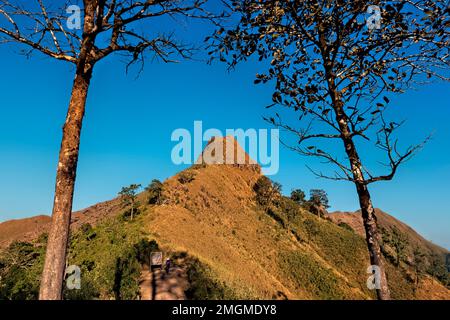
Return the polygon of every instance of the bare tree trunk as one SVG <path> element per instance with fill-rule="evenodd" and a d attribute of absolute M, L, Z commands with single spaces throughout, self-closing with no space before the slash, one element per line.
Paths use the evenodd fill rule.
<path fill-rule="evenodd" d="M 62 297 L 62 287 L 64 278 L 67 247 L 69 237 L 73 195 L 75 182 L 79 150 L 80 135 L 88 90 L 92 73 L 92 67 L 83 64 L 78 67 L 72 90 L 71 98 L 65 123 L 63 129 L 63 135 L 60 149 L 52 216 L 52 225 L 49 234 L 44 267 L 41 280 L 39 300 L 60 300 Z"/>
<path fill-rule="evenodd" d="M 363 223 L 366 234 L 366 241 L 369 253 L 371 265 L 377 266 L 379 268 L 380 288 L 377 288 L 377 295 L 379 300 L 390 300 L 390 295 L 380 247 L 380 241 L 376 218 L 369 191 L 366 184 L 364 182 L 364 178 L 362 170 L 362 164 L 349 130 L 345 115 L 343 114 L 339 104 L 338 103 L 337 114 L 338 122 L 342 132 L 342 138 L 346 152 L 350 162 L 350 166 L 353 174 L 354 183 L 356 188 L 359 200 Z"/>
<path fill-rule="evenodd" d="M 342 134 L 342 138 L 346 152 L 350 162 L 350 166 L 353 174 L 353 179 L 358 195 L 363 222 L 364 227 L 366 234 L 366 241 L 369 253 L 371 265 L 377 266 L 379 268 L 380 288 L 377 288 L 377 295 L 379 300 L 390 300 L 390 295 L 385 270 L 380 247 L 380 241 L 376 218 L 369 191 L 364 181 L 361 161 L 349 130 L 345 115 L 342 110 L 340 103 L 337 103 L 336 115 Z"/>
<path fill-rule="evenodd" d="M 390 300 L 390 295 L 384 265 L 381 252 L 379 235 L 375 213 L 367 186 L 368 185 L 355 183 L 359 199 L 362 217 L 366 235 L 366 241 L 368 248 L 371 264 L 379 267 L 380 288 L 376 288 L 378 299 L 383 300 Z"/>
<path fill-rule="evenodd" d="M 333 108 L 335 112 L 336 121 L 338 125 L 345 151 L 349 160 L 354 182 L 358 195 L 364 228 L 366 233 L 366 241 L 368 248 L 371 265 L 379 267 L 380 288 L 376 289 L 378 299 L 383 300 L 390 300 L 390 295 L 380 247 L 380 242 L 376 219 L 369 191 L 365 182 L 363 173 L 361 160 L 357 151 L 348 123 L 348 117 L 344 110 L 344 105 L 341 99 L 341 96 L 335 84 L 335 77 L 330 68 L 330 63 L 327 58 L 323 59 L 327 62 L 325 67 L 327 76 L 328 88 L 332 103 Z"/>

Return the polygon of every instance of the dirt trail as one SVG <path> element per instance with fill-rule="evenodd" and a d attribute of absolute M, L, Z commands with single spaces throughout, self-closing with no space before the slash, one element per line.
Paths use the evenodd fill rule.
<path fill-rule="evenodd" d="M 141 273 L 140 284 L 141 300 L 186 300 L 185 291 L 188 286 L 186 271 L 186 269 L 176 265 L 171 268 L 169 274 L 158 268 L 151 271 L 148 265 L 144 265 Z"/>

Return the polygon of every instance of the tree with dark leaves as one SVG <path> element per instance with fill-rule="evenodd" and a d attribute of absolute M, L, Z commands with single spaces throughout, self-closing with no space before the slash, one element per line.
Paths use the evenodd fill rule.
<path fill-rule="evenodd" d="M 416 292 L 419 287 L 421 278 L 426 274 L 427 266 L 427 262 L 426 255 L 420 247 L 416 246 L 414 246 L 412 254 L 413 258 L 412 265 L 414 269 L 415 277 L 415 281 L 414 292 L 415 290 Z"/>
<path fill-rule="evenodd" d="M 353 182 L 356 190 L 362 214 L 371 264 L 377 267 L 381 285 L 377 290 L 378 299 L 389 299 L 390 295 L 379 243 L 380 239 L 370 193 L 368 187 L 371 183 L 392 180 L 400 165 L 412 157 L 421 147 L 425 141 L 402 150 L 395 136 L 395 132 L 404 122 L 388 121 L 385 111 L 389 102 L 389 93 L 401 93 L 414 85 L 426 83 L 433 79 L 448 80 L 450 49 L 449 30 L 450 22 L 448 0 L 432 0 L 374 1 L 370 4 L 364 0 L 285 0 L 237 0 L 229 3 L 229 8 L 236 16 L 237 25 L 219 29 L 207 40 L 211 46 L 210 55 L 228 63 L 230 68 L 234 68 L 238 63 L 254 57 L 261 61 L 261 72 L 256 75 L 255 83 L 274 83 L 273 104 L 267 107 L 279 106 L 281 110 L 272 117 L 266 117 L 267 121 L 294 134 L 295 142 L 281 141 L 288 147 L 302 155 L 316 157 L 336 166 L 337 171 L 330 175 L 315 171 L 319 177 Z M 369 169 L 361 155 L 370 145 L 377 147 L 386 157 L 387 173 L 375 172 Z"/>
<path fill-rule="evenodd" d="M 282 185 L 276 182 L 272 182 L 269 178 L 265 176 L 261 176 L 256 182 L 253 188 L 256 194 L 256 200 L 258 204 L 262 206 L 265 210 L 269 208 L 269 206 L 273 204 L 274 200 L 281 195 Z"/>
<path fill-rule="evenodd" d="M 300 189 L 295 189 L 294 191 L 293 189 L 290 196 L 291 200 L 292 200 L 300 205 L 303 205 L 305 202 L 305 192 Z"/>
<path fill-rule="evenodd" d="M 163 200 L 163 192 L 164 186 L 162 182 L 156 179 L 153 179 L 149 185 L 147 186 L 145 190 L 147 191 L 148 195 L 148 204 L 161 204 Z"/>
<path fill-rule="evenodd" d="M 141 188 L 141 184 L 132 184 L 127 187 L 122 187 L 121 191 L 118 194 L 123 204 L 124 205 L 130 208 L 130 219 L 132 220 L 138 205 L 137 200 L 137 191 Z"/>
<path fill-rule="evenodd" d="M 310 191 L 310 203 L 311 203 L 316 206 L 321 206 L 325 209 L 327 209 L 330 207 L 329 204 L 328 196 L 325 190 L 319 189 L 313 189 L 311 190 Z"/>
<path fill-rule="evenodd" d="M 395 263 L 396 267 L 399 267 L 401 261 L 406 260 L 407 256 L 407 250 L 409 242 L 407 235 L 401 231 L 395 226 L 388 230 L 382 229 L 383 242 L 388 245 L 394 250 L 395 254 Z"/>

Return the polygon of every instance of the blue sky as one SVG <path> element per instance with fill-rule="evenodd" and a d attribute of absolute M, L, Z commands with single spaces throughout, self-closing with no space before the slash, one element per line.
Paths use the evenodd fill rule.
<path fill-rule="evenodd" d="M 171 150 L 175 143 L 170 140 L 173 129 L 181 128 L 192 130 L 194 120 L 202 120 L 204 127 L 224 130 L 228 128 L 271 128 L 261 117 L 268 112 L 263 108 L 271 102 L 270 86 L 254 85 L 252 80 L 261 67 L 255 63 L 248 63 L 229 73 L 223 64 L 208 65 L 195 61 L 167 65 L 159 62 L 147 63 L 144 71 L 137 80 L 135 74 L 125 75 L 124 64 L 113 58 L 96 66 L 89 96 L 83 130 L 74 203 L 75 210 L 115 197 L 122 186 L 132 183 L 146 184 L 153 178 L 164 180 L 184 168 L 171 164 Z M 72 67 L 62 62 L 55 62 L 38 54 L 28 60 L 7 46 L 0 46 L 0 90 L 1 94 L 0 117 L 0 221 L 51 213 L 55 175 L 62 126 L 65 117 L 74 71 Z M 417 156 L 401 168 L 394 181 L 371 185 L 373 204 L 407 223 L 428 239 L 450 249 L 450 210 L 446 200 L 450 192 L 450 84 L 433 84 L 390 99 L 397 116 L 408 119 L 402 133 L 402 139 L 412 143 L 419 141 L 434 130 L 434 137 Z M 332 210 L 357 210 L 359 205 L 352 184 L 317 179 L 304 165 L 317 166 L 317 160 L 303 158 L 281 147 L 279 174 L 271 178 L 282 183 L 285 194 L 295 187 L 304 189 L 323 188 L 328 192 Z"/>

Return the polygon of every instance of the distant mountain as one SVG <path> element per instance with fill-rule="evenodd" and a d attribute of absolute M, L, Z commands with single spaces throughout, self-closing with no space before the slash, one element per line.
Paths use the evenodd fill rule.
<path fill-rule="evenodd" d="M 355 213 L 334 213 L 324 218 L 318 217 L 286 197 L 276 196 L 266 208 L 256 201 L 255 184 L 262 177 L 258 166 L 249 161 L 244 165 L 205 164 L 202 160 L 195 165 L 166 180 L 158 204 L 149 204 L 147 191 L 139 195 L 139 214 L 132 220 L 126 215 L 127 210 L 118 199 L 96 205 L 75 214 L 68 263 L 81 266 L 83 276 L 81 298 L 110 299 L 119 297 L 133 299 L 141 297 L 143 283 L 152 283 L 142 275 L 149 275 L 145 264 L 150 250 L 161 250 L 165 256 L 171 256 L 185 282 L 185 297 L 191 299 L 240 299 L 244 298 L 265 299 L 375 299 L 375 293 L 367 288 L 367 268 L 370 264 L 359 215 Z M 416 287 L 413 269 L 407 262 L 397 267 L 386 258 L 387 270 L 391 294 L 394 299 L 450 299 L 450 290 L 430 274 L 424 274 Z M 31 234 L 35 237 L 48 230 L 49 220 L 47 216 L 0 223 L 1 244 L 9 244 L 14 240 L 33 242 Z M 3 286 L 3 295 L 10 298 L 22 297 L 33 298 L 36 294 L 43 251 L 36 252 L 28 270 L 14 276 L 27 285 L 16 288 L 15 282 Z M 409 227 L 387 214 L 377 211 L 378 222 L 384 227 L 395 226 L 429 255 L 449 252 L 428 242 Z M 3 262 L 3 272 L 10 272 L 7 262 Z M 4 252 L 17 250 L 15 246 L 4 248 Z M 14 290 L 21 294 L 10 295 Z M 32 292 L 22 292 L 24 287 Z M 213 143 L 221 143 L 220 137 Z M 0 253 L 0 276 L 2 262 Z M 35 246 L 46 245 L 34 242 Z M 117 284 L 118 271 L 121 276 Z"/>
<path fill-rule="evenodd" d="M 11 242 L 16 241 L 31 241 L 33 240 L 42 233 L 47 232 L 50 225 L 51 218 L 49 216 L 41 215 L 33 217 L 23 219 L 11 220 L 0 223 L 0 248 L 7 247 Z"/>
<path fill-rule="evenodd" d="M 28 218 L 11 220 L 0 223 L 0 249 L 6 247 L 14 241 L 31 241 L 35 239 L 40 235 L 49 231 L 51 224 L 51 217 L 46 215 L 40 215 Z M 116 199 L 100 203 L 99 203 L 90 207 L 73 213 L 72 216 L 71 229 L 74 230 L 78 229 L 82 224 L 87 223 L 95 225 L 116 212 L 120 206 L 120 202 Z"/>
<path fill-rule="evenodd" d="M 409 240 L 411 246 L 418 246 L 424 249 L 427 253 L 432 254 L 444 255 L 450 252 L 446 249 L 441 247 L 425 239 L 413 229 L 409 226 L 379 209 L 375 209 L 378 224 L 380 228 L 391 229 L 395 227 L 405 234 Z M 336 212 L 330 213 L 330 218 L 337 224 L 344 222 L 353 228 L 356 232 L 362 236 L 365 236 L 365 233 L 361 215 L 359 211 L 355 212 Z"/>

